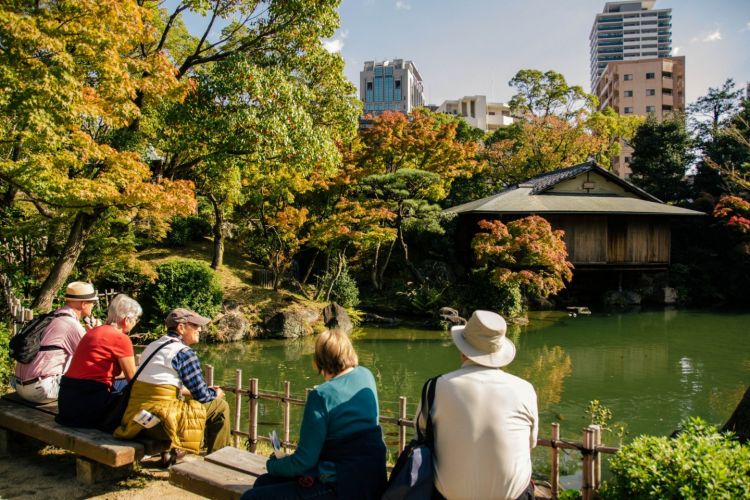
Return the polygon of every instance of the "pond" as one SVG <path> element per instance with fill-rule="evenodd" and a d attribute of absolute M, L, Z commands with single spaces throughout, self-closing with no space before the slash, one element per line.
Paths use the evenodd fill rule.
<path fill-rule="evenodd" d="M 531 314 L 529 327 L 510 327 L 509 335 L 517 347 L 517 357 L 507 370 L 532 382 L 538 393 L 540 413 L 540 437 L 549 437 L 551 422 L 559 422 L 563 438 L 580 441 L 581 428 L 588 424 L 586 409 L 591 400 L 597 399 L 613 413 L 612 423 L 624 424 L 626 432 L 625 442 L 642 433 L 669 435 L 687 416 L 699 416 L 712 423 L 720 424 L 727 420 L 750 382 L 750 314 L 727 314 L 670 310 L 655 311 L 570 317 L 563 312 L 539 312 Z M 367 327 L 352 335 L 362 365 L 371 369 L 377 379 L 382 414 L 397 416 L 399 395 L 408 397 L 408 414 L 410 418 L 414 413 L 423 381 L 432 376 L 454 370 L 459 364 L 458 354 L 447 333 L 409 328 L 384 329 Z M 258 377 L 261 390 L 283 391 L 283 380 L 291 381 L 292 394 L 303 396 L 305 388 L 322 382 L 312 367 L 313 338 L 286 341 L 268 340 L 218 346 L 198 346 L 202 362 L 214 365 L 216 382 L 234 386 L 235 368 L 241 368 L 245 379 Z M 278 402 L 262 402 L 260 408 L 261 434 L 281 426 L 281 410 Z M 619 445 L 617 437 L 605 436 L 607 444 Z M 293 435 L 300 424 L 296 421 L 292 426 Z M 395 440 L 394 431 L 389 431 L 389 441 Z M 547 455 L 547 448 L 535 452 Z M 300 412 L 295 410 L 293 416 L 298 420 Z"/>

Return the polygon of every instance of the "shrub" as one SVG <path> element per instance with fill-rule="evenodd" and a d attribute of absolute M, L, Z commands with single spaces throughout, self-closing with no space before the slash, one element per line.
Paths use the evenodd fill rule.
<path fill-rule="evenodd" d="M 507 318 L 520 317 L 524 309 L 524 302 L 520 287 L 518 284 L 508 282 L 502 283 L 492 280 L 487 270 L 480 269 L 472 272 L 470 280 L 470 288 L 467 296 L 469 303 L 466 308 L 467 310 L 484 309 L 496 311 Z"/>
<path fill-rule="evenodd" d="M 150 288 L 150 301 L 147 305 L 152 324 L 160 324 L 170 310 L 179 307 L 188 308 L 204 316 L 211 318 L 220 312 L 222 300 L 222 291 L 215 272 L 205 263 L 198 261 L 186 259 L 167 261 L 156 268 L 157 279 Z"/>
<path fill-rule="evenodd" d="M 599 492 L 603 498 L 750 498 L 750 446 L 740 444 L 729 435 L 718 433 L 716 428 L 707 424 L 699 418 L 692 418 L 683 423 L 683 431 L 675 438 L 648 436 L 639 436 L 610 460 L 612 476 Z"/>
<path fill-rule="evenodd" d="M 113 289 L 119 293 L 124 293 L 138 300 L 145 295 L 145 293 L 154 282 L 157 275 L 153 268 L 149 265 L 133 259 L 124 262 L 120 261 L 116 261 L 111 265 L 107 265 L 96 278 L 96 284 L 99 290 Z"/>
<path fill-rule="evenodd" d="M 10 331 L 5 322 L 0 322 L 0 394 L 3 394 L 7 389 L 10 375 L 12 372 L 13 363 L 10 357 L 9 346 L 8 346 L 10 338 Z"/>
<path fill-rule="evenodd" d="M 171 226 L 166 239 L 169 246 L 176 247 L 180 247 L 184 246 L 191 241 L 197 241 L 211 234 L 212 229 L 211 225 L 205 218 L 197 216 L 189 216 L 185 217 L 175 217 L 172 222 Z"/>
<path fill-rule="evenodd" d="M 346 268 L 335 282 L 332 289 L 331 298 L 341 305 L 346 308 L 354 308 L 360 303 L 358 286 L 355 280 L 350 274 Z"/>

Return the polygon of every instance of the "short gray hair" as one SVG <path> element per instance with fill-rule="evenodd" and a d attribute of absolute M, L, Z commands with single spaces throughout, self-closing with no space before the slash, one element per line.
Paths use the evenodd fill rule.
<path fill-rule="evenodd" d="M 107 324 L 115 325 L 119 323 L 124 319 L 128 318 L 133 319 L 138 319 L 142 314 L 142 309 L 138 302 L 124 294 L 119 294 L 111 302 L 107 310 Z"/>

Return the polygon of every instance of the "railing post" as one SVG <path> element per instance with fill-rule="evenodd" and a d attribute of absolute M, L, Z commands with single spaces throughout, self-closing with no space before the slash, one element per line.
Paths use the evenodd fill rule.
<path fill-rule="evenodd" d="M 403 451 L 406 445 L 406 427 L 404 423 L 407 417 L 406 411 L 407 405 L 407 398 L 403 396 L 399 396 L 399 420 L 398 424 L 399 432 L 399 454 Z"/>
<path fill-rule="evenodd" d="M 234 429 L 238 433 L 241 429 L 240 425 L 242 397 L 241 398 L 242 380 L 242 369 L 236 369 L 236 373 L 235 382 L 236 386 L 235 397 Z M 233 438 L 233 447 L 239 447 L 240 438 L 239 434 L 235 434 Z"/>
<path fill-rule="evenodd" d="M 211 387 L 214 386 L 214 369 L 213 365 L 207 364 L 205 366 L 205 377 L 207 385 Z"/>
<path fill-rule="evenodd" d="M 602 459 L 601 454 L 598 450 L 598 447 L 601 446 L 601 427 L 598 425 L 592 425 L 594 434 L 593 437 L 593 446 L 594 450 L 593 457 L 593 487 L 596 492 L 601 484 L 601 463 Z"/>
<path fill-rule="evenodd" d="M 290 441 L 290 423 L 291 417 L 290 412 L 291 404 L 289 400 L 291 396 L 290 382 L 285 380 L 284 385 L 284 412 L 283 416 L 284 434 L 284 448 L 286 452 L 286 446 Z"/>
<path fill-rule="evenodd" d="M 29 309 L 25 309 L 24 312 L 24 321 L 31 321 L 33 318 L 33 310 Z"/>
<path fill-rule="evenodd" d="M 258 415 L 258 379 L 253 377 L 250 381 L 250 399 L 248 407 L 249 409 L 248 414 L 249 422 L 248 431 L 250 436 L 249 439 L 250 442 L 249 451 L 254 453 L 257 449 L 258 437 L 257 419 Z"/>
<path fill-rule="evenodd" d="M 583 442 L 582 461 L 582 488 L 581 490 L 582 500 L 593 500 L 593 456 L 592 451 L 594 430 L 590 426 L 583 429 L 583 433 L 582 438 Z"/>
<path fill-rule="evenodd" d="M 557 442 L 560 438 L 560 430 L 559 423 L 552 423 L 552 435 L 551 439 L 552 443 L 551 450 L 551 492 L 553 500 L 558 498 L 559 482 L 559 454 L 557 446 Z"/>

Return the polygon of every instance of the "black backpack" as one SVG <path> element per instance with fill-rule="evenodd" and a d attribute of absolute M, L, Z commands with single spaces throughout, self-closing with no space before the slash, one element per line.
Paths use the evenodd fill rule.
<path fill-rule="evenodd" d="M 52 312 L 38 316 L 25 324 L 23 328 L 10 339 L 9 348 L 11 357 L 18 362 L 26 364 L 31 362 L 37 355 L 41 351 L 45 351 L 63 349 L 59 346 L 41 346 L 41 342 L 42 336 L 48 325 L 55 319 L 62 316 L 67 316 L 62 312 Z"/>

